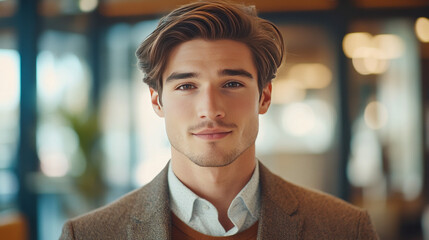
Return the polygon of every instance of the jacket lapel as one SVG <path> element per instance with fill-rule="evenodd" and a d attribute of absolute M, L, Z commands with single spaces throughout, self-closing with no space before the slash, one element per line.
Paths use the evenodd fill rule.
<path fill-rule="evenodd" d="M 160 239 L 170 239 L 171 225 L 171 217 L 169 203 L 169 199 L 167 175 L 168 165 L 167 165 L 156 178 L 141 189 L 138 194 L 139 194 L 132 210 L 130 223 L 128 226 L 128 240 Z"/>
<path fill-rule="evenodd" d="M 261 198 L 261 211 L 258 229 L 258 240 L 265 239 L 283 239 L 285 240 L 300 239 L 303 226 L 303 221 L 297 212 L 298 212 L 299 203 L 297 199 L 289 189 L 287 183 L 272 173 L 264 166 L 260 162 L 260 176 Z"/>

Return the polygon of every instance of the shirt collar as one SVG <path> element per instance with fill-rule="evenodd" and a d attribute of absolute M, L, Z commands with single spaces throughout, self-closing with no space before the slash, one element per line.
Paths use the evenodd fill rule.
<path fill-rule="evenodd" d="M 189 222 L 191 220 L 193 213 L 195 201 L 200 198 L 200 197 L 193 192 L 182 183 L 173 172 L 172 167 L 170 161 L 168 169 L 168 179 L 170 198 L 170 205 L 172 210 L 176 215 L 180 219 L 185 222 Z M 232 202 L 231 205 L 236 201 L 240 202 L 244 202 L 245 206 L 252 216 L 257 219 L 259 218 L 260 195 L 259 180 L 259 161 L 256 161 L 255 169 L 249 181 L 237 195 Z M 238 201 L 241 199 L 243 201 Z"/>
<path fill-rule="evenodd" d="M 249 212 L 254 218 L 258 218 L 259 216 L 259 203 L 260 199 L 259 188 L 259 161 L 257 161 L 256 164 L 255 169 L 250 179 L 243 189 L 242 189 L 234 199 L 241 198 Z"/>
<path fill-rule="evenodd" d="M 178 217 L 187 223 L 191 220 L 194 204 L 199 197 L 183 184 L 176 176 L 173 171 L 171 165 L 170 161 L 168 171 L 168 180 L 170 196 L 171 206 L 172 210 L 176 215 Z"/>

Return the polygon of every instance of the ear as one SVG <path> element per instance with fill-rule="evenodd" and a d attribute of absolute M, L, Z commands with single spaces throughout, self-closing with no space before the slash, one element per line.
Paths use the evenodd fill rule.
<path fill-rule="evenodd" d="M 164 117 L 163 108 L 162 110 L 162 105 L 160 103 L 159 99 L 159 95 L 157 91 L 156 91 L 152 88 L 150 88 L 151 101 L 152 105 L 153 108 L 156 114 L 160 117 Z"/>
<path fill-rule="evenodd" d="M 265 114 L 268 110 L 271 102 L 272 86 L 271 81 L 270 83 L 266 85 L 262 91 L 261 96 L 259 102 L 259 114 Z"/>

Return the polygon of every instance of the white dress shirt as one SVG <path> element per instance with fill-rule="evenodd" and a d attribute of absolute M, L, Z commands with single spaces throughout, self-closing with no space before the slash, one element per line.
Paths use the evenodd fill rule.
<path fill-rule="evenodd" d="M 228 231 L 225 230 L 218 220 L 218 211 L 210 202 L 198 196 L 188 188 L 177 178 L 172 169 L 171 164 L 169 164 L 168 175 L 168 179 L 170 198 L 170 206 L 173 213 L 182 221 L 192 228 L 201 233 L 212 236 L 230 236 L 247 229 L 255 223 L 259 218 L 260 200 L 259 177 L 259 164 L 257 161 L 256 166 L 251 178 L 245 186 L 232 201 L 228 209 L 228 217 L 235 226 Z"/>

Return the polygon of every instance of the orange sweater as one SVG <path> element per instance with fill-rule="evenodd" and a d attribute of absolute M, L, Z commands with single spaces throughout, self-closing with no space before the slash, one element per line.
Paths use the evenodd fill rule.
<path fill-rule="evenodd" d="M 231 236 L 219 237 L 211 236 L 200 233 L 193 229 L 183 222 L 176 216 L 172 212 L 172 239 L 175 240 L 256 240 L 257 236 L 258 221 L 245 231 L 244 231 Z"/>

